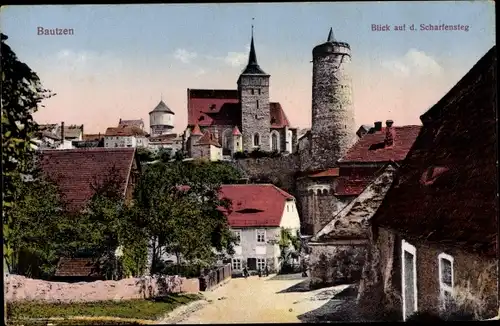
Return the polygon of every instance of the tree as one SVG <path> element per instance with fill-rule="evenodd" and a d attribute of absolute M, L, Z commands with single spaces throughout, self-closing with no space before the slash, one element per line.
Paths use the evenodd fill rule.
<path fill-rule="evenodd" d="M 290 229 L 281 228 L 280 233 L 280 238 L 278 242 L 280 249 L 280 260 L 282 263 L 281 267 L 282 271 L 285 271 L 292 266 L 290 266 L 290 260 L 298 258 L 301 247 L 301 241 L 300 236 L 298 230 L 295 236 Z"/>
<path fill-rule="evenodd" d="M 191 162 L 176 161 L 151 165 L 146 168 L 137 185 L 134 194 L 134 207 L 138 215 L 137 225 L 144 230 L 151 242 L 153 257 L 151 273 L 155 273 L 161 256 L 165 251 L 175 254 L 188 262 L 203 265 L 211 264 L 215 258 L 214 248 L 218 251 L 232 252 L 232 245 L 235 239 L 229 229 L 226 215 L 222 212 L 221 208 L 228 210 L 230 206 L 228 201 L 220 198 L 219 189 L 222 183 L 233 182 L 239 178 L 239 172 L 228 165 L 192 161 Z"/>
<path fill-rule="evenodd" d="M 15 188 L 12 198 L 13 202 L 10 213 L 11 221 L 8 228 L 11 232 L 9 240 L 9 246 L 11 253 L 6 259 L 9 270 L 30 277 L 46 277 L 51 275 L 54 271 L 61 245 L 57 243 L 58 233 L 68 228 L 64 226 L 66 221 L 64 201 L 56 186 L 48 180 L 37 170 L 32 170 L 29 176 L 18 174 L 11 179 Z"/>
<path fill-rule="evenodd" d="M 37 111 L 41 101 L 55 95 L 43 88 L 40 80 L 36 73 L 31 70 L 28 65 L 18 60 L 17 56 L 5 42 L 9 38 L 1 33 L 1 52 L 2 88 L 1 105 L 2 149 L 3 189 L 2 193 L 3 215 L 4 261 L 9 260 L 13 254 L 11 246 L 14 235 L 10 227 L 14 224 L 12 209 L 16 194 L 16 187 L 18 183 L 19 174 L 25 172 L 33 158 L 33 151 L 31 137 L 37 126 L 33 119 L 32 114 Z"/>

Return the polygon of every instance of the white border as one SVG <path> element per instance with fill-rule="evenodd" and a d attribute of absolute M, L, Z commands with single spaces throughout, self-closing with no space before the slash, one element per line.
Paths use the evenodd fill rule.
<path fill-rule="evenodd" d="M 402 240 L 401 266 L 402 270 L 402 289 L 401 293 L 402 297 L 402 301 L 403 321 L 406 321 L 406 306 L 405 289 L 406 285 L 405 280 L 405 259 L 404 255 L 406 251 L 407 252 L 413 255 L 413 272 L 414 280 L 413 278 L 414 292 L 414 307 L 415 313 L 418 309 L 418 296 L 417 281 L 416 262 L 417 264 L 416 255 L 416 248 L 412 245 L 404 240 Z"/>
<path fill-rule="evenodd" d="M 454 293 L 453 288 L 454 290 L 454 259 L 452 256 L 445 253 L 442 253 L 438 255 L 438 268 L 439 272 L 438 274 L 439 278 L 440 294 L 440 298 L 442 299 L 443 305 L 445 304 L 444 299 L 445 298 L 444 293 L 446 291 L 450 292 L 452 294 Z M 448 260 L 451 264 L 451 287 L 443 283 L 442 282 L 442 268 L 441 259 L 443 259 Z"/>

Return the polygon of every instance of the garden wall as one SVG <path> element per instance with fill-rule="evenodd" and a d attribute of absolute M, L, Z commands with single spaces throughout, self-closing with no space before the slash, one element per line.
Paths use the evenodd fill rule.
<path fill-rule="evenodd" d="M 32 300 L 42 300 L 48 302 L 85 302 L 115 300 L 123 300 L 148 298 L 165 295 L 170 293 L 191 292 L 198 292 L 200 287 L 198 279 L 188 279 L 175 276 L 155 277 L 133 278 L 129 278 L 117 281 L 102 281 L 73 283 L 57 282 L 53 282 L 27 278 L 23 276 L 15 275 L 10 275 L 6 277 L 4 285 L 4 292 L 6 302 Z"/>

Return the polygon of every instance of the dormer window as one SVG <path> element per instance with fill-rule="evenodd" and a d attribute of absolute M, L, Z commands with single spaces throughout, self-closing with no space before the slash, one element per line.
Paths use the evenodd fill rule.
<path fill-rule="evenodd" d="M 216 104 L 211 104 L 209 108 L 211 109 L 209 110 L 215 110 L 216 108 Z"/>
<path fill-rule="evenodd" d="M 205 120 L 204 119 L 204 116 L 200 116 L 198 120 L 201 121 Z"/>

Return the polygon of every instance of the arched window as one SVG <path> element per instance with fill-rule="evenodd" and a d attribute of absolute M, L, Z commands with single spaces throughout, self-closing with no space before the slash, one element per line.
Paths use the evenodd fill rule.
<path fill-rule="evenodd" d="M 279 136 L 278 132 L 274 131 L 271 134 L 271 150 L 274 151 L 279 151 Z"/>
<path fill-rule="evenodd" d="M 287 151 L 290 153 L 293 151 L 292 144 L 293 146 L 292 141 L 292 136 L 293 138 L 292 132 L 293 131 L 289 130 L 287 132 L 287 144 L 286 142 L 287 147 Z"/>
<path fill-rule="evenodd" d="M 256 146 L 260 146 L 260 135 L 257 133 L 255 133 L 253 137 L 253 145 Z"/>

